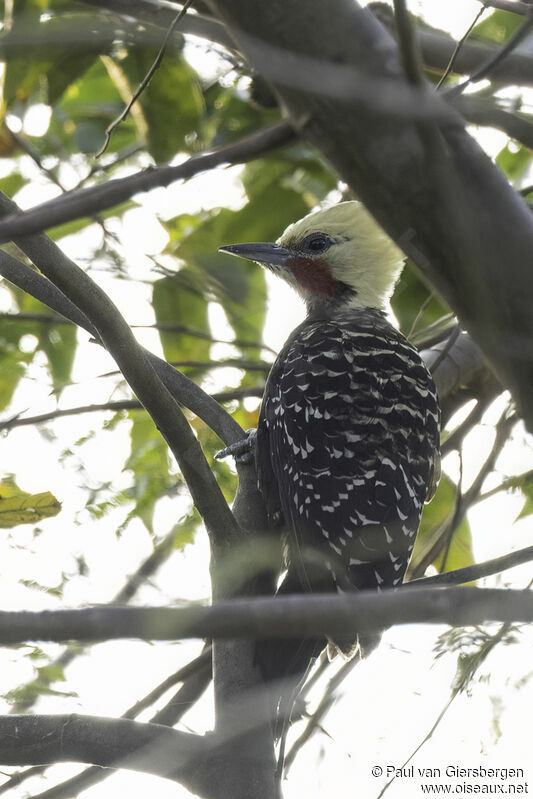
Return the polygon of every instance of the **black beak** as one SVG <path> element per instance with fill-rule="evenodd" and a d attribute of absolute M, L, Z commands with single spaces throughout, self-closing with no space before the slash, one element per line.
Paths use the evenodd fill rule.
<path fill-rule="evenodd" d="M 254 261 L 262 265 L 269 267 L 283 267 L 289 257 L 294 256 L 291 251 L 274 243 L 258 243 L 236 244 L 219 247 L 219 251 L 227 253 Z"/>

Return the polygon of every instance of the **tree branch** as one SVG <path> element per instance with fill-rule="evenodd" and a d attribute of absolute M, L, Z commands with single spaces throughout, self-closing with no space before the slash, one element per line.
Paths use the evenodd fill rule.
<path fill-rule="evenodd" d="M 424 64 L 428 68 L 444 74 L 453 58 L 452 74 L 472 74 L 491 58 L 497 54 L 500 48 L 496 44 L 473 39 L 465 40 L 457 50 L 458 43 L 447 32 L 424 25 L 417 25 L 416 34 Z M 521 52 L 512 54 L 501 63 L 499 63 L 491 74 L 492 84 L 503 85 L 514 84 L 528 86 L 533 84 L 533 59 L 526 53 Z M 368 7 L 390 34 L 396 36 L 393 14 L 378 2 L 375 8 L 372 2 Z M 522 9 L 531 7 L 520 3 L 512 3 Z M 485 5 L 495 5 L 488 1 Z"/>
<path fill-rule="evenodd" d="M 184 4 L 175 16 L 168 28 L 164 38 L 155 59 L 129 101 L 125 106 L 123 110 L 105 129 L 105 139 L 103 144 L 99 151 L 95 154 L 95 158 L 99 158 L 106 150 L 109 144 L 112 133 L 118 126 L 122 122 L 126 119 L 134 104 L 149 84 L 156 71 L 158 70 L 163 60 L 171 39 L 175 33 L 178 25 L 187 12 L 194 0 L 185 0 Z"/>
<path fill-rule="evenodd" d="M 476 125 L 496 128 L 528 147 L 533 149 L 533 118 L 530 114 L 509 110 L 501 105 L 497 99 L 484 97 L 479 97 L 475 95 L 467 95 L 456 99 L 454 105 L 468 122 Z"/>
<path fill-rule="evenodd" d="M 497 69 L 499 65 L 503 63 L 526 37 L 529 33 L 533 25 L 533 11 L 530 10 L 521 26 L 510 38 L 507 42 L 503 45 L 481 65 L 478 69 L 462 82 L 447 89 L 444 93 L 448 96 L 455 97 L 463 92 L 469 85 L 491 77 Z"/>
<path fill-rule="evenodd" d="M 173 726 L 188 708 L 186 700 L 194 694 L 195 699 L 204 690 L 211 678 L 211 654 L 210 647 L 206 647 L 199 656 L 165 680 L 145 697 L 125 712 L 121 718 L 133 719 L 154 702 L 172 686 L 181 681 L 183 684 L 172 699 L 150 719 L 151 723 L 167 726 Z M 32 799 L 67 799 L 111 776 L 112 771 L 93 765 L 72 777 L 38 794 L 34 794 Z M 4 787 L 0 786 L 0 794 Z"/>
<path fill-rule="evenodd" d="M 175 15 L 175 10 L 168 5 L 148 0 L 80 0 L 86 4 L 131 19 L 132 17 L 141 22 L 150 24 L 156 27 L 166 29 L 171 25 Z M 210 17 L 201 14 L 187 15 L 182 21 L 180 27 L 181 32 L 203 38 L 231 50 L 235 48 L 233 40 L 222 24 Z"/>
<path fill-rule="evenodd" d="M 421 356 L 431 372 L 437 389 L 444 423 L 470 396 L 480 394 L 484 398 L 494 397 L 501 393 L 502 388 L 488 367 L 485 357 L 477 344 L 466 332 L 462 331 L 456 336 L 453 327 L 446 339 L 438 342 L 431 347 L 421 350 Z M 449 345 L 452 335 L 455 340 Z"/>
<path fill-rule="evenodd" d="M 156 187 L 167 186 L 173 182 L 190 178 L 204 171 L 223 165 L 244 163 L 275 148 L 285 145 L 294 138 L 293 128 L 287 121 L 281 121 L 232 143 L 211 151 L 192 156 L 184 163 L 174 166 L 161 166 L 147 169 L 129 176 L 110 180 L 105 183 L 66 193 L 54 199 L 38 205 L 25 212 L 15 212 L 0 221 L 0 243 L 24 236 L 111 208 L 138 194 Z"/>
<path fill-rule="evenodd" d="M 412 586 L 442 585 L 458 585 L 476 580 L 499 573 L 514 567 L 533 560 L 533 545 L 481 563 L 428 577 L 418 578 L 404 584 L 404 588 Z"/>
<path fill-rule="evenodd" d="M 174 12 L 169 6 L 145 0 L 82 0 L 85 4 L 103 9 L 121 16 L 123 23 L 132 17 L 141 22 L 166 29 L 171 24 Z M 432 28 L 417 26 L 417 37 L 425 65 L 439 71 L 444 71 L 448 65 L 456 47 L 456 42 L 448 33 Z M 204 38 L 233 52 L 237 46 L 228 29 L 215 19 L 198 14 L 185 17 L 181 26 L 183 32 Z M 492 76 L 493 81 L 503 84 L 533 85 L 533 59 L 525 53 L 514 53 L 499 66 Z M 486 42 L 472 40 L 464 43 L 453 64 L 455 74 L 469 74 L 479 68 L 484 61 L 499 48 Z M 531 6 L 518 0 L 487 0 L 486 5 L 511 11 L 524 15 Z M 394 27 L 391 14 L 389 20 L 383 20 L 381 13 L 378 18 L 391 32 Z"/>
<path fill-rule="evenodd" d="M 84 406 L 77 406 L 69 408 L 61 408 L 45 413 L 28 417 L 15 416 L 0 423 L 0 431 L 8 431 L 21 426 L 31 426 L 51 421 L 60 418 L 90 413 L 110 411 L 114 412 L 132 410 L 145 410 L 139 400 L 120 400 Z M 252 387 L 241 389 L 232 389 L 207 395 L 216 402 L 228 402 L 232 400 L 239 400 L 250 397 L 262 397 L 263 389 L 259 387 Z M 237 440 L 245 434 L 240 427 L 240 435 L 232 435 L 230 440 Z M 201 418 L 208 423 L 204 414 L 193 411 Z M 217 429 L 218 425 L 213 425 L 212 429 L 219 434 Z M 225 436 L 221 435 L 222 440 L 225 440 Z"/>
<path fill-rule="evenodd" d="M 197 415 L 220 436 L 225 443 L 231 443 L 243 437 L 243 430 L 228 413 L 212 398 L 191 380 L 164 361 L 143 348 L 141 350 L 169 391 L 176 400 Z M 99 333 L 84 313 L 49 280 L 29 267 L 0 250 L 0 274 L 26 292 L 90 333 L 98 343 L 102 343 Z M 35 237 L 35 241 L 29 245 L 37 266 L 41 266 L 42 260 L 39 242 L 46 247 L 49 258 L 69 269 L 72 264 L 49 238 L 43 235 Z M 2 208 L 12 210 L 14 204 L 0 194 L 0 217 L 2 213 Z M 69 415 L 69 410 L 55 412 L 59 415 Z M 7 425 L 16 426 L 15 420 L 11 420 Z M 44 417 L 36 421 L 45 421 Z"/>
<path fill-rule="evenodd" d="M 129 720 L 72 714 L 68 715 L 44 715 L 40 716 L 22 715 L 0 716 L 0 760 L 4 765 L 39 764 L 70 761 L 90 763 L 106 767 L 133 769 L 169 778 L 181 782 L 195 792 L 202 783 L 201 764 L 207 753 L 206 739 L 159 725 L 141 723 Z"/>
<path fill-rule="evenodd" d="M 27 641 L 62 641 L 73 639 L 86 643 L 124 638 L 136 638 L 146 640 L 175 640 L 181 638 L 255 639 L 259 631 L 263 637 L 281 637 L 327 635 L 336 636 L 357 631 L 369 632 L 399 624 L 424 623 L 441 623 L 455 625 L 473 625 L 496 621 L 533 622 L 533 594 L 527 591 L 471 588 L 467 587 L 425 588 L 412 586 L 408 589 L 387 590 L 380 593 L 363 591 L 348 595 L 298 595 L 283 597 L 222 600 L 209 607 L 193 605 L 178 608 L 98 606 L 73 610 L 0 612 L 0 644 L 10 645 Z"/>

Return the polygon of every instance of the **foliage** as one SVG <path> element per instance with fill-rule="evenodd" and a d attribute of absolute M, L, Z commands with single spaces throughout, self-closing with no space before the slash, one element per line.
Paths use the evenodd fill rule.
<path fill-rule="evenodd" d="M 15 3 L 0 39 L 0 57 L 4 62 L 0 116 L 0 190 L 26 206 L 83 186 L 97 185 L 153 165 L 176 163 L 199 152 L 234 141 L 281 118 L 281 112 L 270 96 L 263 107 L 237 54 L 206 46 L 213 68 L 198 67 L 190 40 L 175 36 L 159 69 L 125 120 L 114 130 L 104 155 L 97 157 L 108 129 L 150 68 L 158 49 L 151 35 L 127 24 L 110 26 L 105 12 L 80 6 L 75 0 L 26 0 Z M 228 407 L 244 430 L 257 424 L 257 404 L 244 395 L 248 389 L 261 389 L 268 290 L 264 272 L 252 264 L 216 252 L 220 245 L 244 241 L 275 240 L 286 225 L 325 200 L 337 199 L 343 188 L 331 168 L 302 140 L 248 162 L 235 172 L 236 196 L 214 206 L 208 198 L 189 195 L 190 207 L 161 190 L 155 201 L 138 196 L 107 211 L 53 228 L 50 234 L 103 284 L 133 326 L 148 318 L 158 332 L 149 342 L 170 362 L 188 363 L 181 370 L 210 392 L 235 392 Z M 7 422 L 33 410 L 33 387 L 37 383 L 51 413 L 69 404 L 68 397 L 86 395 L 110 408 L 102 414 L 82 417 L 75 435 L 54 422 L 38 428 L 43 439 L 55 446 L 60 466 L 78 476 L 76 499 L 49 492 L 46 466 L 42 467 L 42 493 L 23 492 L 10 475 L 0 482 L 0 528 L 40 522 L 53 542 L 52 521 L 64 505 L 80 527 L 88 520 L 109 524 L 119 546 L 140 530 L 149 542 L 145 586 L 164 560 L 198 544 L 200 521 L 163 438 L 146 412 L 127 404 L 134 398 L 120 375 L 91 356 L 97 345 L 42 304 L 4 280 L 0 292 L 0 408 Z M 393 297 L 393 312 L 403 332 L 417 342 L 449 322 L 449 308 L 409 261 Z M 12 690 L 6 698 L 25 710 L 44 695 L 70 695 L 52 686 L 65 680 L 63 665 L 48 650 L 23 653 L 35 664 L 35 679 Z M 457 686 L 466 687 L 494 644 L 494 638 L 481 631 L 454 631 L 439 641 L 438 652 L 459 651 Z M 454 517 L 457 499 L 456 475 L 451 471 L 443 477 L 434 500 L 426 506 L 413 557 L 414 561 Z M 438 571 L 448 571 L 475 563 L 470 523 L 463 517 L 437 549 L 431 565 Z M 213 459 L 221 440 L 203 421 L 187 415 L 226 499 L 232 502 L 237 483 L 233 465 Z M 531 149 L 509 138 L 494 160 L 517 188 L 531 172 Z M 127 240 L 129 212 L 142 212 L 165 238 L 155 253 L 149 246 L 139 252 Z M 474 30 L 479 39 L 502 44 L 517 30 L 518 16 L 496 10 Z M 61 577 L 53 587 L 21 574 L 18 585 L 51 601 L 67 592 L 69 568 L 61 566 Z M 533 514 L 533 483 L 530 472 L 504 481 L 501 487 L 519 493 L 524 503 L 518 519 Z M 90 473 L 90 448 L 109 447 L 120 462 L 111 476 Z M 99 576 L 86 541 L 75 556 L 81 577 Z M 227 342 L 221 345 L 211 312 L 215 305 L 231 328 Z M 236 368 L 217 370 L 220 358 L 231 358 Z M 171 521 L 160 521 L 170 499 L 173 508 Z M 23 260 L 18 248 L 4 245 L 5 251 Z M 131 598 L 139 585 L 130 583 L 126 592 Z M 17 549 L 11 536 L 3 543 Z M 115 401 L 126 408 L 115 413 Z M 102 471 L 108 466 L 99 452 Z M 173 598 L 182 599 L 179 586 Z"/>
<path fill-rule="evenodd" d="M 61 505 L 55 497 L 49 492 L 44 492 L 33 494 L 25 492 L 18 487 L 12 477 L 5 477 L 0 484 L 0 528 L 10 528 L 22 524 L 29 524 L 38 522 L 44 519 L 56 516 L 60 511 Z"/>

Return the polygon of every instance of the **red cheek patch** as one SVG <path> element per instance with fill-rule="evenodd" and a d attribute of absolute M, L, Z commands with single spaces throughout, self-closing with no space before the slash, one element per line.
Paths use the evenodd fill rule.
<path fill-rule="evenodd" d="M 332 276 L 330 269 L 326 261 L 319 259 L 300 257 L 297 256 L 287 259 L 286 265 L 291 271 L 296 282 L 305 290 L 317 296 L 326 298 L 338 295 L 342 290 L 343 284 Z"/>

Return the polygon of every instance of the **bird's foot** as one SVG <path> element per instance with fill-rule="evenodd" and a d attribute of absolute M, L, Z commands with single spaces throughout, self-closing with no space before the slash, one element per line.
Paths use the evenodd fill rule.
<path fill-rule="evenodd" d="M 252 461 L 254 452 L 257 433 L 256 428 L 246 430 L 246 437 L 232 444 L 216 453 L 214 457 L 218 460 L 224 459 L 229 456 L 233 456 L 238 463 L 248 463 Z"/>

